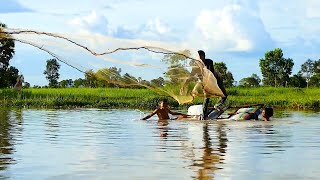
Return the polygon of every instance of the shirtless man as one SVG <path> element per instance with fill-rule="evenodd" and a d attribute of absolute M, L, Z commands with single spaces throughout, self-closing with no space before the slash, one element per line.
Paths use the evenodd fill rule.
<path fill-rule="evenodd" d="M 215 109 L 219 109 L 220 111 L 222 105 L 226 100 L 228 95 L 224 87 L 222 78 L 219 75 L 214 69 L 213 61 L 210 59 L 206 59 L 205 55 L 205 51 L 199 50 L 198 53 L 201 60 L 201 63 L 196 66 L 197 68 L 192 69 L 189 79 L 188 77 L 183 84 L 181 90 L 180 88 L 180 93 L 181 95 L 185 93 L 185 85 L 190 81 L 191 77 L 195 75 L 196 74 L 201 74 L 200 77 L 203 76 L 201 81 L 203 82 L 201 83 L 198 82 L 195 86 L 193 91 L 197 89 L 198 86 L 202 85 L 205 90 L 208 86 L 210 90 L 210 84 L 213 84 L 208 77 L 212 76 L 216 79 L 216 83 L 218 86 L 220 93 L 219 95 L 221 98 L 217 104 L 215 105 Z M 208 115 L 209 115 L 208 106 L 210 98 L 206 96 L 206 92 L 204 90 L 205 97 L 203 104 L 203 117 L 200 119 L 207 119 Z M 201 70 L 203 66 L 204 67 L 208 70 L 206 71 Z M 209 74 L 207 73 L 204 72 L 208 72 L 209 70 Z M 213 88 L 212 85 L 211 88 Z"/>
<path fill-rule="evenodd" d="M 168 106 L 167 101 L 168 100 L 164 99 L 160 101 L 160 105 L 159 108 L 155 109 L 152 113 L 141 119 L 142 120 L 146 120 L 150 118 L 154 115 L 157 114 L 159 120 L 166 120 L 170 119 L 169 114 L 176 115 L 181 115 L 177 118 L 175 119 L 180 120 L 184 118 L 188 118 L 190 116 L 180 113 L 171 111 Z"/>

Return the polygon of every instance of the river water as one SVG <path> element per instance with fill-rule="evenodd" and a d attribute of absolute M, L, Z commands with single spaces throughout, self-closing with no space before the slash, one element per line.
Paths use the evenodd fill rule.
<path fill-rule="evenodd" d="M 155 117 L 147 121 L 138 120 L 144 115 L 140 112 L 135 110 L 112 110 L 90 109 L 55 110 L 13 109 L 0 109 L 0 179 L 141 179 L 320 179 L 320 140 L 319 136 L 320 128 L 320 112 L 278 112 L 271 122 L 254 121 L 232 122 L 174 121 L 158 121 Z"/>

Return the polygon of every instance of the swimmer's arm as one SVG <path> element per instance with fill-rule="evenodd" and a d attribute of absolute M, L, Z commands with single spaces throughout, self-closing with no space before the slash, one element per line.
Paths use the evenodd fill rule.
<path fill-rule="evenodd" d="M 146 120 L 150 118 L 157 113 L 158 109 L 155 110 L 150 114 L 140 120 Z"/>
<path fill-rule="evenodd" d="M 185 114 L 177 112 L 174 112 L 170 110 L 168 110 L 169 113 L 173 115 L 179 115 L 188 116 Z"/>

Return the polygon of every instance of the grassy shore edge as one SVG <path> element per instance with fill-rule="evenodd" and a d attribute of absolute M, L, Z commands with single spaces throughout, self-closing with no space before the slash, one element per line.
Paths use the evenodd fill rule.
<path fill-rule="evenodd" d="M 77 107 L 86 108 L 102 108 L 117 109 L 121 108 L 134 109 L 152 109 L 156 107 L 160 99 L 165 96 L 160 96 L 148 89 L 136 89 L 114 88 L 65 88 L 55 89 L 45 88 L 39 89 L 31 88 L 29 89 L 25 89 L 21 92 L 17 92 L 11 89 L 0 89 L 0 102 L 2 107 L 13 107 L 36 108 L 73 108 Z M 228 100 L 229 102 L 233 102 L 233 105 L 255 104 L 259 103 L 276 108 L 295 109 L 320 109 L 320 88 L 311 88 L 307 89 L 297 88 L 281 88 L 267 87 L 245 88 L 235 87 L 227 90 L 229 95 Z M 189 104 L 179 105 L 174 99 L 167 97 L 171 107 L 178 109 L 184 109 L 193 104 L 202 104 L 202 98 L 198 98 L 193 102 Z M 213 106 L 216 101 L 213 97 L 210 105 Z"/>

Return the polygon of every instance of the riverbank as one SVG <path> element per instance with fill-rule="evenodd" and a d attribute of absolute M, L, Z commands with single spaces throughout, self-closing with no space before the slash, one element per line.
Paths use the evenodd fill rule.
<path fill-rule="evenodd" d="M 27 108 L 31 107 L 36 108 L 71 108 L 75 107 L 94 108 L 119 108 L 142 109 L 152 109 L 156 107 L 159 101 L 162 97 L 148 89 L 136 89 L 114 88 L 63 88 L 57 89 L 43 88 L 39 89 L 31 88 L 29 89 L 25 89 L 21 92 L 17 92 L 11 89 L 0 89 L 0 106 L 9 107 L 23 107 Z M 318 88 L 309 89 L 293 88 L 278 88 L 268 87 L 246 88 L 235 87 L 227 90 L 229 95 L 228 100 L 234 102 L 234 105 L 253 104 L 260 103 L 277 108 L 298 109 L 320 109 L 320 89 Z M 168 97 L 171 106 L 176 109 L 185 108 L 193 104 L 202 104 L 202 98 L 197 98 L 192 104 L 180 105 L 174 100 Z M 217 100 L 212 100 L 211 104 L 212 106 Z"/>

